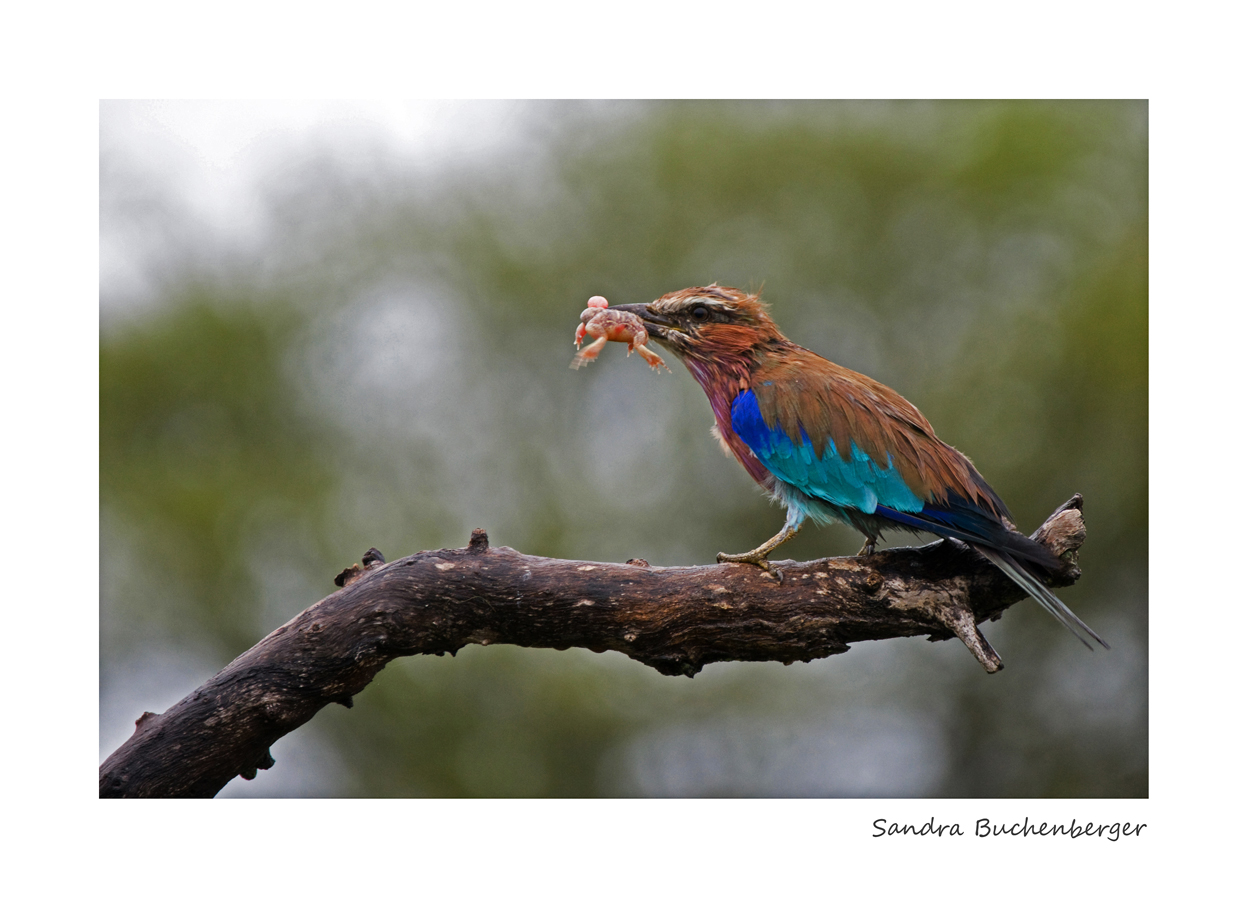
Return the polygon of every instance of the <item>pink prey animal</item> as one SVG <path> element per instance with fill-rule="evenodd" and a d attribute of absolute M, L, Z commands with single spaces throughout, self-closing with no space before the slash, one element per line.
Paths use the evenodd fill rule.
<path fill-rule="evenodd" d="M 593 296 L 588 302 L 588 307 L 580 314 L 581 322 L 576 331 L 575 345 L 579 349 L 586 336 L 596 338 L 589 346 L 577 353 L 570 366 L 575 369 L 586 365 L 597 357 L 607 342 L 621 342 L 627 344 L 628 355 L 634 350 L 646 360 L 652 370 L 667 369 L 666 365 L 658 355 L 645 346 L 648 336 L 644 322 L 634 313 L 608 308 L 609 303 L 603 296 Z"/>

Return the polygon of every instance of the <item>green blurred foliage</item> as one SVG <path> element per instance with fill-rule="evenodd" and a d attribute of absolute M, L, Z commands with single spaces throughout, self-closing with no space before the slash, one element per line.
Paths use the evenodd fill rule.
<path fill-rule="evenodd" d="M 986 630 L 1008 668 L 989 679 L 959 644 L 893 640 L 805 666 L 717 664 L 693 680 L 669 680 L 622 657 L 473 646 L 451 657 L 396 661 L 348 709 L 326 708 L 303 733 L 332 746 L 340 765 L 316 794 L 479 796 L 677 794 L 754 795 L 1147 796 L 1147 106 L 1141 102 L 771 103 L 529 104 L 525 138 L 509 155 L 427 171 L 384 156 L 357 161 L 294 157 L 270 183 L 268 235 L 249 252 L 213 258 L 190 245 L 163 276 L 160 301 L 145 314 L 101 328 L 102 707 L 130 693 L 127 676 L 154 654 L 183 651 L 220 666 L 328 591 L 331 576 L 375 544 L 389 557 L 466 542 L 471 527 L 485 526 L 492 540 L 533 554 L 688 565 L 758 545 L 783 519 L 711 440 L 706 400 L 684 371 L 657 377 L 610 347 L 587 371 L 568 370 L 576 318 L 590 294 L 631 303 L 697 283 L 763 288 L 782 331 L 801 344 L 896 387 L 927 414 L 942 437 L 969 454 L 1028 531 L 1075 491 L 1085 494 L 1089 531 L 1082 582 L 1062 597 L 1115 647 L 1091 656 L 1039 610 L 1024 603 Z M 841 528 L 808 529 L 784 550 L 798 559 L 857 551 L 859 539 Z M 104 217 L 132 214 L 106 197 L 143 191 L 143 170 L 103 159 Z"/>

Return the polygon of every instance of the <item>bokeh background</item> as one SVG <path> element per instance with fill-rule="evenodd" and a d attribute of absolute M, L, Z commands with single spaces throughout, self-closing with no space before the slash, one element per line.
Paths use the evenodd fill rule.
<path fill-rule="evenodd" d="M 1028 532 L 1074 492 L 1084 493 L 1088 529 L 1081 582 L 1061 597 L 1114 647 L 1093 655 L 1031 602 L 984 628 L 1007 667 L 989 678 L 958 641 L 890 640 L 807 665 L 715 664 L 693 679 L 666 678 L 617 654 L 469 646 L 454 658 L 416 657 L 391 663 L 348 709 L 333 705 L 273 748 L 278 765 L 223 796 L 683 796 L 1142 797 L 1148 795 L 1147 522 L 1147 103 L 1135 102 L 774 102 L 295 104 L 102 102 L 101 109 L 100 527 L 100 759 L 126 740 L 142 710 L 163 711 L 246 648 L 333 589 L 332 576 L 375 545 L 388 557 L 465 544 L 473 527 L 527 554 L 692 565 L 753 547 L 777 531 L 783 515 L 713 443 L 707 402 L 683 368 L 657 377 L 614 344 L 587 370 L 570 371 L 573 329 L 589 295 L 630 303 L 709 281 L 763 291 L 783 332 L 797 342 L 893 386 L 923 410 L 941 436 L 971 456 Z M 862 541 L 844 528 L 809 528 L 781 554 L 800 559 L 855 552 Z"/>

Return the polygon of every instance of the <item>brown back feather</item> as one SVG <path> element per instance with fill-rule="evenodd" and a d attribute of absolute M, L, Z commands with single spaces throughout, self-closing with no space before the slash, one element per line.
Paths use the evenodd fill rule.
<path fill-rule="evenodd" d="M 831 440 L 842 459 L 849 461 L 851 441 L 883 469 L 891 460 L 908 487 L 922 499 L 938 501 L 950 491 L 994 513 L 1004 514 L 1004 506 L 965 456 L 938 438 L 924 415 L 896 391 L 864 375 L 838 365 L 794 344 L 789 352 L 762 356 L 749 379 L 768 427 L 779 426 L 794 443 L 801 443 L 803 431 L 810 439 L 817 455 L 822 456 Z"/>

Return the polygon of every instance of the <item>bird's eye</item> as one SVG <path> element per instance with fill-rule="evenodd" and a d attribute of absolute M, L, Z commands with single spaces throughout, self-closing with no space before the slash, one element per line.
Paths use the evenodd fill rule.
<path fill-rule="evenodd" d="M 690 313 L 691 317 L 696 321 L 701 322 L 706 320 L 710 314 L 707 308 L 700 306 L 694 306 Z"/>

